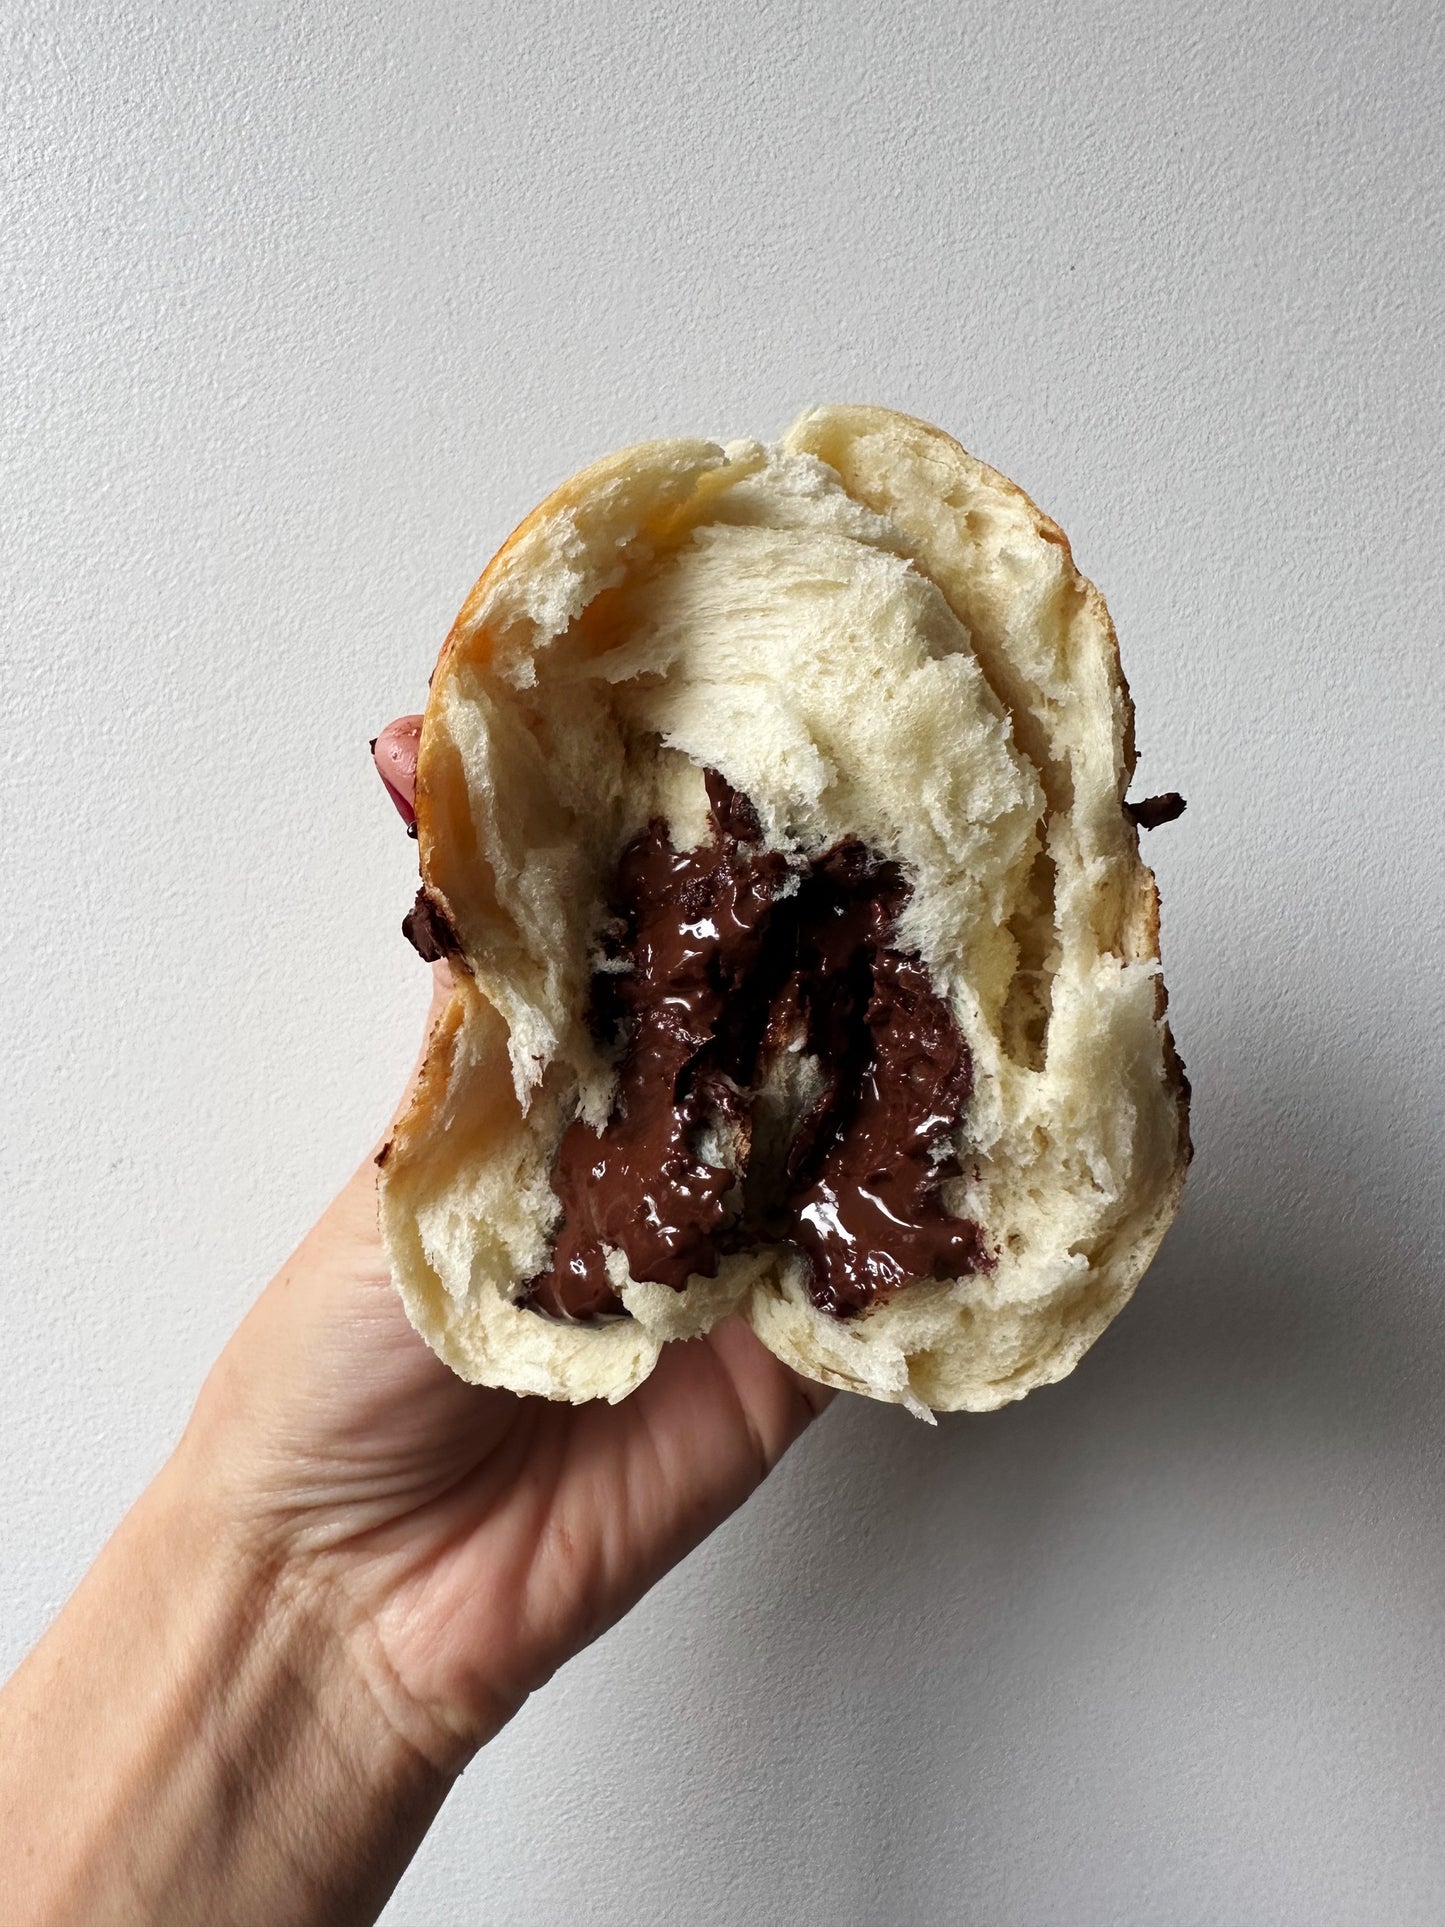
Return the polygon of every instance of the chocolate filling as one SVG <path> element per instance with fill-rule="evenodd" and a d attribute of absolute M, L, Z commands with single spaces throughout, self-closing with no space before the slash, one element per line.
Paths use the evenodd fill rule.
<path fill-rule="evenodd" d="M 722 1253 L 790 1240 L 807 1256 L 811 1301 L 837 1316 L 851 1316 L 921 1277 L 959 1277 L 988 1263 L 976 1226 L 944 1209 L 938 1187 L 959 1170 L 949 1148 L 972 1089 L 968 1047 L 920 959 L 892 946 L 897 920 L 911 892 L 899 868 L 850 839 L 805 865 L 764 850 L 753 807 L 715 771 L 705 772 L 714 836 L 697 850 L 675 851 L 663 821 L 654 821 L 623 852 L 603 966 L 593 979 L 593 1028 L 601 1040 L 622 1047 L 618 1087 L 610 1120 L 600 1133 L 579 1118 L 562 1137 L 550 1181 L 564 1209 L 551 1260 L 520 1301 L 556 1318 L 589 1323 L 627 1315 L 606 1271 L 605 1246 L 623 1251 L 631 1277 L 682 1289 L 691 1276 L 714 1277 Z M 770 1071 L 801 1050 L 817 1063 L 812 1100 L 773 1155 L 753 1155 L 764 1122 L 759 1092 Z"/>
<path fill-rule="evenodd" d="M 446 958 L 461 959 L 463 955 L 461 942 L 447 914 L 423 886 L 418 891 L 412 908 L 403 919 L 402 932 L 424 961 L 434 963 Z"/>
<path fill-rule="evenodd" d="M 1187 806 L 1184 797 L 1175 791 L 1148 797 L 1135 802 L 1125 802 L 1124 811 L 1139 828 L 1151 830 L 1175 820 L 1184 813 Z"/>

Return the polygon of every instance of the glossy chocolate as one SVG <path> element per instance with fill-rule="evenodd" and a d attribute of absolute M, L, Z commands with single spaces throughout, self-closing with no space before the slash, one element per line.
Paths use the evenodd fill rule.
<path fill-rule="evenodd" d="M 448 915 L 423 886 L 418 891 L 412 908 L 403 919 L 402 932 L 424 961 L 434 963 L 446 958 L 463 959 L 462 945 Z"/>
<path fill-rule="evenodd" d="M 682 1289 L 691 1275 L 714 1276 L 735 1172 L 704 1157 L 699 1144 L 706 1132 L 724 1133 L 746 1120 L 749 1099 L 726 1073 L 720 1036 L 725 1003 L 743 989 L 758 962 L 773 903 L 788 876 L 785 860 L 756 848 L 756 820 L 743 799 L 710 776 L 714 837 L 695 851 L 674 851 L 663 823 L 655 822 L 624 851 L 615 894 L 626 932 L 617 960 L 623 970 L 599 972 L 593 988 L 594 1022 L 604 1032 L 623 1025 L 629 1030 L 612 1117 L 601 1135 L 579 1119 L 563 1135 L 551 1177 L 564 1211 L 550 1266 L 530 1285 L 527 1302 L 556 1316 L 587 1322 L 624 1313 L 607 1276 L 603 1246 L 624 1250 L 631 1275 Z"/>
<path fill-rule="evenodd" d="M 976 1227 L 944 1211 L 937 1190 L 957 1169 L 949 1150 L 972 1087 L 968 1049 L 920 961 L 891 947 L 896 921 L 910 893 L 900 870 L 851 839 L 804 866 L 763 850 L 753 807 L 716 772 L 708 771 L 713 839 L 694 851 L 675 852 L 662 822 L 654 822 L 627 848 L 618 870 L 613 955 L 593 982 L 594 1021 L 601 1037 L 624 1044 L 613 1115 L 600 1134 L 579 1120 L 563 1136 L 551 1178 L 564 1210 L 551 1262 L 530 1284 L 523 1301 L 555 1317 L 586 1323 L 626 1314 L 606 1272 L 605 1246 L 622 1250 L 632 1277 L 682 1289 L 690 1277 L 715 1275 L 721 1253 L 787 1240 L 805 1252 L 814 1304 L 839 1316 L 853 1315 L 919 1277 L 958 1277 L 984 1261 Z M 800 1049 L 815 1058 L 823 1086 L 773 1169 L 750 1157 L 757 1087 L 783 1051 Z"/>
<path fill-rule="evenodd" d="M 817 1059 L 825 1079 L 823 1091 L 800 1124 L 787 1155 L 784 1234 L 810 1259 L 809 1295 L 817 1307 L 850 1317 L 919 1278 L 961 1276 L 977 1268 L 984 1257 L 976 1226 L 947 1212 L 938 1195 L 942 1181 L 959 1173 L 951 1146 L 971 1094 L 971 1058 L 948 1005 L 935 991 L 922 961 L 893 947 L 891 939 L 910 891 L 897 865 L 876 860 L 852 840 L 820 859 L 799 892 L 799 931 L 794 971 L 778 1015 Z M 797 998 L 797 1017 L 786 1007 Z"/>

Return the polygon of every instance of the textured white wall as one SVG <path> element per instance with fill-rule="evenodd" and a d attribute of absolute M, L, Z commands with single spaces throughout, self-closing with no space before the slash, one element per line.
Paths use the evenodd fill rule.
<path fill-rule="evenodd" d="M 404 1074 L 424 999 L 420 969 L 396 932 L 415 860 L 367 763 L 367 735 L 416 704 L 449 617 L 497 540 L 550 483 L 612 445 L 660 432 L 772 433 L 814 399 L 879 399 L 935 418 L 1038 495 L 1111 599 L 1140 708 L 1144 784 L 1188 793 L 1188 817 L 1154 837 L 1178 1034 L 1196 1083 L 1199 1154 L 1186 1211 L 1138 1302 L 1072 1381 L 998 1417 L 922 1426 L 843 1400 L 748 1511 L 540 1696 L 464 1778 L 388 1914 L 390 1922 L 865 1923 L 1438 1922 L 1445 1876 L 1441 869 L 1442 36 L 1430 4 L 764 3 L 102 4 L 13 0 L 3 361 L 3 1023 L 5 1260 L 0 1663 L 18 1659 L 170 1443 L 201 1375 L 246 1302 L 367 1144 Z"/>

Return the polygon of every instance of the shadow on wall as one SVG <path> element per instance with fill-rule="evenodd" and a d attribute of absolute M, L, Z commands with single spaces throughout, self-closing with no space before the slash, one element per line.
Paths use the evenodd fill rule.
<path fill-rule="evenodd" d="M 1070 1378 L 994 1415 L 944 1417 L 936 1434 L 862 1401 L 841 1399 L 825 1424 L 837 1434 L 814 1467 L 855 1513 L 851 1524 L 876 1538 L 882 1572 L 946 1520 L 967 1530 L 979 1551 L 1086 1502 L 1089 1484 L 1131 1462 L 1140 1478 L 1162 1463 L 1221 1452 L 1266 1476 L 1284 1454 L 1346 1448 L 1388 1455 L 1440 1427 L 1438 1381 L 1445 1354 L 1445 1296 L 1437 1290 L 1438 1172 L 1427 1185 L 1391 1155 L 1398 1123 L 1386 1104 L 1351 1102 L 1323 1075 L 1271 1093 L 1271 1118 L 1247 1140 L 1211 1145 L 1208 1125 L 1180 1217 L 1132 1303 Z"/>
<path fill-rule="evenodd" d="M 1397 1138 L 1386 1098 L 1343 1100 L 1337 1062 L 1265 1092 L 1257 1066 L 1242 1066 L 1237 1095 L 1252 1128 L 1230 1134 L 1231 1092 L 1216 1083 L 1184 1212 L 1135 1300 L 1072 1378 L 996 1415 L 943 1419 L 936 1434 L 888 1409 L 841 1399 L 788 1468 L 742 1563 L 710 1561 L 708 1596 L 719 1625 L 751 1630 L 728 1716 L 744 1756 L 763 1769 L 741 1797 L 765 1835 L 789 1812 L 828 1813 L 831 1865 L 866 1917 L 885 1917 L 891 1882 L 934 1856 L 968 1802 L 1046 1831 L 1069 1824 L 1057 1778 L 1030 1822 L 1018 1819 L 1045 1760 L 1088 1775 L 1094 1747 L 1133 1763 L 1135 1815 L 1147 1811 L 1150 1744 L 1177 1782 L 1191 1718 L 1244 1722 L 1296 1690 L 1278 1670 L 1329 1609 L 1318 1575 L 1338 1561 L 1365 1560 L 1383 1506 L 1431 1521 L 1442 1508 L 1438 1383 L 1445 1323 L 1430 1260 L 1438 1190 L 1390 1152 Z M 1199 1824 L 1224 1830 L 1207 1801 Z"/>
<path fill-rule="evenodd" d="M 1148 1442 L 1138 1469 L 1221 1450 L 1267 1474 L 1283 1453 L 1347 1448 L 1385 1454 L 1418 1444 L 1422 1428 L 1439 1429 L 1438 1382 L 1445 1351 L 1445 1297 L 1438 1290 L 1439 1178 L 1392 1156 L 1399 1122 L 1386 1102 L 1363 1104 L 1322 1073 L 1269 1093 L 1270 1117 L 1246 1140 L 1211 1144 L 1223 1131 L 1207 1122 L 1182 1213 L 1135 1298 L 1071 1378 L 995 1415 L 943 1418 L 936 1438 L 860 1401 L 846 1401 L 842 1427 L 857 1437 L 872 1530 L 903 1542 L 912 1527 L 951 1512 L 976 1530 L 989 1524 L 992 1491 L 1007 1490 L 1014 1505 L 1039 1516 L 1080 1503 L 1093 1476 Z"/>

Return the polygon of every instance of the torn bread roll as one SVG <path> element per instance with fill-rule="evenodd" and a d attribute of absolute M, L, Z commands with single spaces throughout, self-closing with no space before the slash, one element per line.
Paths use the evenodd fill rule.
<path fill-rule="evenodd" d="M 776 445 L 671 440 L 625 449 L 566 482 L 519 526 L 469 595 L 438 660 L 422 727 L 415 802 L 423 887 L 408 927 L 423 954 L 451 956 L 456 987 L 430 1041 L 416 1093 L 379 1159 L 382 1232 L 407 1313 L 426 1340 L 465 1379 L 562 1400 L 622 1399 L 651 1373 L 662 1347 L 740 1313 L 780 1360 L 818 1381 L 928 1411 L 995 1408 L 1067 1373 L 1130 1296 L 1176 1211 L 1188 1159 L 1187 1086 L 1164 1019 L 1157 894 L 1125 796 L 1134 765 L 1132 711 L 1105 602 L 1076 569 L 1064 534 L 1016 487 L 931 426 L 878 408 L 808 411 Z"/>

